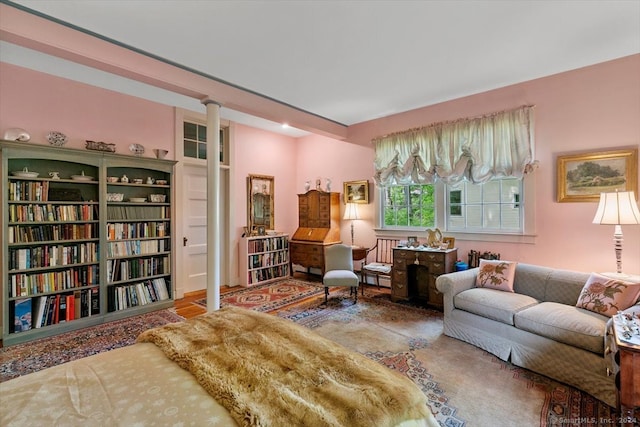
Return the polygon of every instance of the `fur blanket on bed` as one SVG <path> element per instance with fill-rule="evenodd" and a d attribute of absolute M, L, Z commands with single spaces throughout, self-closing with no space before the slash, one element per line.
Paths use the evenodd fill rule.
<path fill-rule="evenodd" d="M 425 396 L 417 386 L 407 378 L 290 321 L 271 315 L 229 306 L 183 322 L 168 325 L 146 331 L 138 337 L 138 342 L 152 342 L 159 346 L 169 358 L 191 372 L 202 386 L 222 405 L 228 410 L 240 425 L 253 426 L 275 426 L 294 425 L 317 426 L 386 426 L 397 425 L 403 421 L 427 418 L 429 411 Z"/>

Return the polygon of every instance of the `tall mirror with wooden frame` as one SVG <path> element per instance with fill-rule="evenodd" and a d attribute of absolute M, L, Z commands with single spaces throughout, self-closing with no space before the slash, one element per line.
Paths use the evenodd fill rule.
<path fill-rule="evenodd" d="M 248 213 L 248 225 L 253 234 L 259 230 L 274 230 L 274 177 L 261 175 L 249 175 L 247 179 Z"/>

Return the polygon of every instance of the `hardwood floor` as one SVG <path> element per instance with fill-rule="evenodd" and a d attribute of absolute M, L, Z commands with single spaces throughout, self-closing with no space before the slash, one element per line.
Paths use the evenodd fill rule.
<path fill-rule="evenodd" d="M 194 302 L 200 299 L 206 298 L 206 290 L 202 290 L 193 292 L 190 293 L 186 293 L 182 299 L 175 300 L 174 305 L 177 314 L 187 319 L 197 316 L 206 312 L 205 308 L 201 306 L 194 304 Z"/>
<path fill-rule="evenodd" d="M 176 300 L 174 304 L 177 314 L 187 319 L 197 316 L 206 312 L 206 309 L 201 306 L 193 303 L 200 299 L 206 298 L 206 290 L 200 290 L 186 294 L 185 294 L 184 298 Z M 321 277 L 314 275 L 308 275 L 304 273 L 296 272 L 293 277 L 297 279 L 315 282 L 321 282 Z M 368 291 L 384 294 L 390 294 L 390 288 L 381 287 L 379 290 L 376 286 L 368 285 L 364 285 Z M 240 289 L 240 287 L 221 286 L 220 292 L 222 296 L 224 293 Z"/>

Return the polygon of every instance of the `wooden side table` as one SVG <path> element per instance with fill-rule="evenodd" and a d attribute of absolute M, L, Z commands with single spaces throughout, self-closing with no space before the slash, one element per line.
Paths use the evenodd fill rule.
<path fill-rule="evenodd" d="M 640 424 L 640 344 L 635 344 L 620 339 L 622 331 L 619 325 L 614 322 L 614 339 L 615 345 L 614 354 L 615 360 L 619 367 L 619 370 L 615 379 L 617 391 L 617 407 L 620 417 L 618 424 L 624 426 L 632 426 Z"/>

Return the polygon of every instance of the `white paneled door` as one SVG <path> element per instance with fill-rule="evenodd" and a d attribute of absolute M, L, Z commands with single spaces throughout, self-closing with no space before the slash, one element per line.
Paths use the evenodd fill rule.
<path fill-rule="evenodd" d="M 183 288 L 185 293 L 206 289 L 207 267 L 207 180 L 207 170 L 205 166 L 185 165 L 183 170 L 182 193 L 183 211 L 184 222 L 183 227 Z"/>

